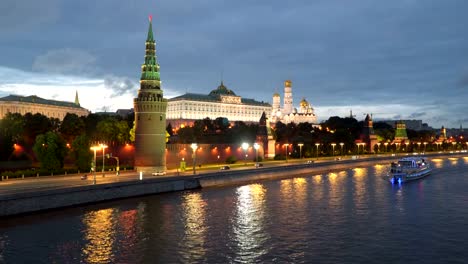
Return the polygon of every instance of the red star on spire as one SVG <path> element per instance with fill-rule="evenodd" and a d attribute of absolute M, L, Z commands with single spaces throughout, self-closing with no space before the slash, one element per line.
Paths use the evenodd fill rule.
<path fill-rule="evenodd" d="M 150 13 L 149 17 L 149 21 L 152 22 L 152 15 Z"/>

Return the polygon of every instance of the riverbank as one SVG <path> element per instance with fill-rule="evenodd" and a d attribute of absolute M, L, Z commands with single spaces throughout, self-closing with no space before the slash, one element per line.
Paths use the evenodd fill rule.
<path fill-rule="evenodd" d="M 166 177 L 147 178 L 94 185 L 79 186 L 4 195 L 0 195 L 0 216 L 9 216 L 74 206 L 132 197 L 170 192 L 230 185 L 276 179 L 295 177 L 302 175 L 319 174 L 338 171 L 358 167 L 370 166 L 379 163 L 387 164 L 398 157 L 376 157 L 364 159 L 332 161 L 313 163 L 290 164 L 271 167 L 264 167 L 242 170 L 232 170 L 208 172 L 195 175 L 174 176 Z M 453 156 L 467 156 L 463 153 L 450 155 Z M 448 155 L 438 155 L 444 158 Z"/>

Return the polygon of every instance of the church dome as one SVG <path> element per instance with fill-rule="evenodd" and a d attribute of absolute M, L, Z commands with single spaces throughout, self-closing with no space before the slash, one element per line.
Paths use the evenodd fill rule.
<path fill-rule="evenodd" d="M 308 101 L 304 98 L 300 101 L 300 106 L 303 107 L 308 107 L 309 105 Z"/>
<path fill-rule="evenodd" d="M 277 93 L 275 93 L 274 92 L 273 97 L 279 97 L 281 96 Z"/>
<path fill-rule="evenodd" d="M 210 96 L 227 95 L 236 96 L 236 95 L 233 91 L 229 89 L 225 86 L 224 85 L 222 81 L 221 84 L 216 88 L 218 89 L 212 90 L 209 94 Z"/>

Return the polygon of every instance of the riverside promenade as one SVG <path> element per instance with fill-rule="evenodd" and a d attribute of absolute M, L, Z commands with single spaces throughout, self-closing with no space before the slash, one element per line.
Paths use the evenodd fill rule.
<path fill-rule="evenodd" d="M 93 184 L 94 176 L 89 174 L 87 180 L 80 180 L 83 174 L 77 175 L 57 176 L 0 181 L 0 216 L 10 216 L 40 211 L 87 204 L 132 197 L 203 188 L 222 186 L 275 179 L 288 178 L 303 175 L 311 175 L 337 171 L 358 167 L 369 166 L 376 164 L 388 164 L 401 156 L 380 155 L 358 157 L 348 157 L 338 160 L 329 158 L 316 160 L 308 159 L 281 161 L 272 161 L 264 162 L 262 167 L 255 168 L 254 163 L 239 163 L 231 166 L 230 170 L 220 170 L 220 164 L 205 165 L 182 173 L 176 170 L 169 171 L 167 175 L 162 176 L 142 175 L 136 172 L 126 172 L 118 176 L 111 172 L 101 173 L 96 173 L 96 184 Z M 433 158 L 447 158 L 451 156 L 467 156 L 467 153 L 433 153 L 424 155 Z"/>

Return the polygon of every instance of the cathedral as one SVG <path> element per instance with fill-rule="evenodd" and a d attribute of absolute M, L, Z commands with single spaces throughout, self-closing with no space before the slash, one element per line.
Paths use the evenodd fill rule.
<path fill-rule="evenodd" d="M 285 124 L 292 123 L 306 123 L 317 124 L 317 118 L 315 114 L 314 109 L 308 101 L 304 97 L 301 101 L 299 107 L 299 111 L 297 108 L 293 108 L 292 83 L 289 79 L 284 82 L 284 95 L 283 106 L 281 109 L 281 99 L 279 93 L 274 93 L 273 98 L 272 111 L 270 117 L 272 125 L 277 122 L 281 122 Z"/>

